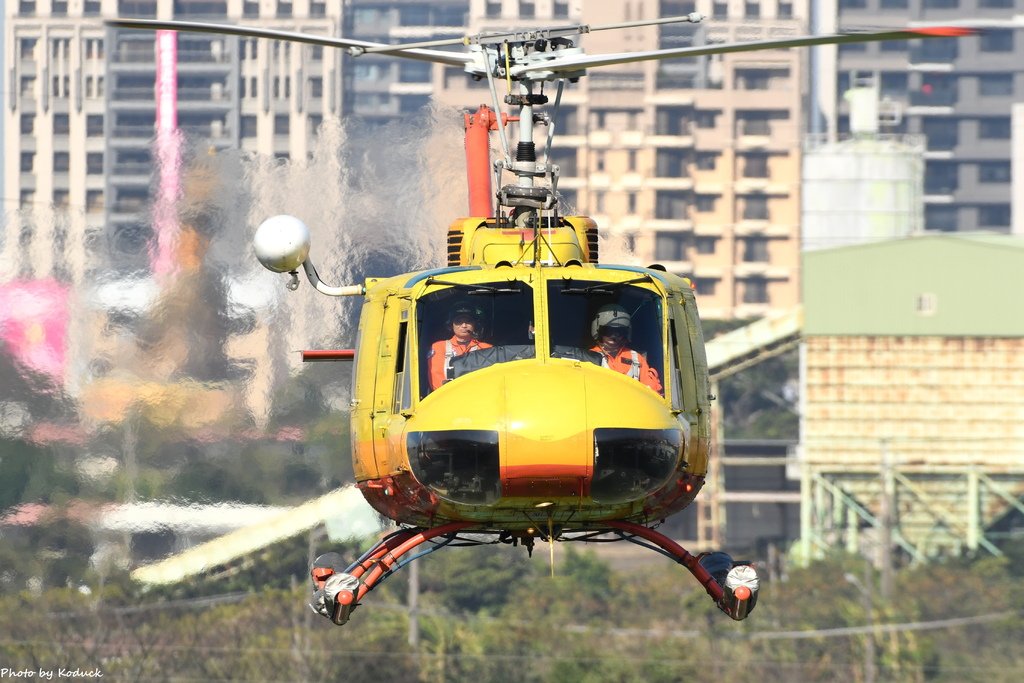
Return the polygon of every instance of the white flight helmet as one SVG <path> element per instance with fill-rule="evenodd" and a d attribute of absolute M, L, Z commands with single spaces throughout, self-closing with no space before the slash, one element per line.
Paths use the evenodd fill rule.
<path fill-rule="evenodd" d="M 626 309 L 617 304 L 608 304 L 599 308 L 592 322 L 591 329 L 592 338 L 596 341 L 599 336 L 599 330 L 604 327 L 620 327 L 625 329 L 627 339 L 631 339 L 631 318 Z"/>

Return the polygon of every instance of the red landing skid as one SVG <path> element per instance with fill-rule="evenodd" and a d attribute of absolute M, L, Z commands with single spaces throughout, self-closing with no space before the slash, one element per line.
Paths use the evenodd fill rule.
<path fill-rule="evenodd" d="M 456 522 L 429 529 L 403 529 L 385 537 L 354 563 L 345 567 L 338 553 L 328 553 L 317 559 L 310 571 L 315 591 L 310 607 L 339 625 L 346 623 L 352 611 L 373 588 L 403 565 L 439 548 L 444 544 L 432 544 L 429 549 L 409 555 L 422 544 L 438 537 L 447 537 L 447 542 L 454 541 L 457 533 L 472 527 L 473 523 Z M 758 581 L 753 569 L 746 564 L 735 564 L 723 553 L 693 555 L 663 534 L 641 525 L 627 522 L 607 522 L 609 527 L 654 543 L 690 571 L 720 609 L 735 620 L 745 619 L 756 602 Z M 712 555 L 718 556 L 720 570 L 713 573 L 701 562 Z"/>

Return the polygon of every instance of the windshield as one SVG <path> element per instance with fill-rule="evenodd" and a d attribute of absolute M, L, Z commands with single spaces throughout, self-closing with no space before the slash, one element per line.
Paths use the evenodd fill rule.
<path fill-rule="evenodd" d="M 548 286 L 549 302 L 550 352 L 553 357 L 571 358 L 586 360 L 632 377 L 659 393 L 663 393 L 662 298 L 656 292 L 631 284 L 583 280 L 564 279 L 550 281 Z"/>
<path fill-rule="evenodd" d="M 533 289 L 520 281 L 499 281 L 491 283 L 459 284 L 424 295 L 417 302 L 417 321 L 420 369 L 420 394 L 421 398 L 445 384 L 473 371 L 501 362 L 535 357 L 533 333 Z"/>

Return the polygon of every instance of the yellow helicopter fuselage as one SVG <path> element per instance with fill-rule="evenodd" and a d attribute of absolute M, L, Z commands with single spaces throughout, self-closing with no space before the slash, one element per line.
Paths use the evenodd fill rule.
<path fill-rule="evenodd" d="M 701 488 L 707 468 L 709 434 L 707 365 L 693 291 L 688 280 L 656 269 L 595 264 L 596 250 L 584 249 L 590 220 L 570 216 L 562 226 L 545 232 L 484 227 L 482 219 L 466 219 L 449 232 L 450 261 L 464 264 L 367 281 L 357 343 L 351 430 L 355 478 L 368 501 L 381 513 L 401 523 L 427 527 L 460 520 L 516 534 L 552 522 L 564 528 L 600 527 L 603 520 L 654 522 L 686 506 Z M 660 391 L 599 363 L 590 322 L 596 309 L 610 301 L 627 307 L 633 318 L 631 345 L 659 377 Z M 445 314 L 456 302 L 467 302 L 484 312 L 481 339 L 491 347 L 450 361 L 471 361 L 470 367 L 448 368 L 448 380 L 435 388 L 429 371 L 452 331 Z"/>

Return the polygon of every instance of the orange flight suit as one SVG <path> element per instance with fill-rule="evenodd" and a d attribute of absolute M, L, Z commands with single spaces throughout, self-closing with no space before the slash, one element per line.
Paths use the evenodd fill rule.
<path fill-rule="evenodd" d="M 626 347 L 622 347 L 616 356 L 611 356 L 605 353 L 599 345 L 596 345 L 589 350 L 602 354 L 602 367 L 607 367 L 623 374 L 633 377 L 659 394 L 662 392 L 662 385 L 657 371 L 649 366 L 644 355 Z"/>
<path fill-rule="evenodd" d="M 464 343 L 459 341 L 454 334 L 450 339 L 437 341 L 433 344 L 429 353 L 429 377 L 431 390 L 435 390 L 447 381 L 446 368 L 450 348 L 451 357 L 457 357 L 476 350 L 492 348 L 491 344 L 474 339 Z"/>

